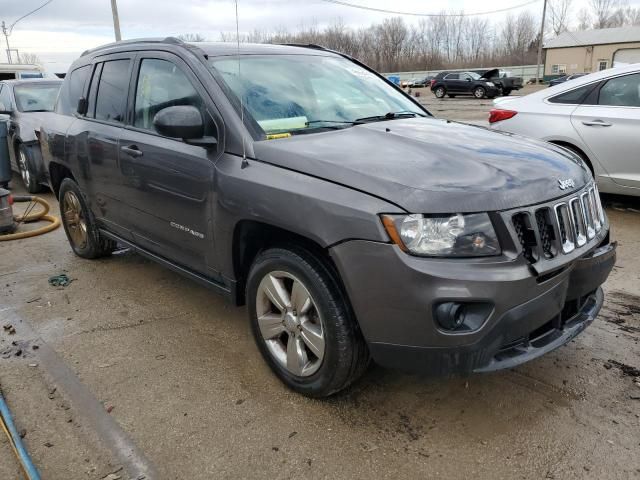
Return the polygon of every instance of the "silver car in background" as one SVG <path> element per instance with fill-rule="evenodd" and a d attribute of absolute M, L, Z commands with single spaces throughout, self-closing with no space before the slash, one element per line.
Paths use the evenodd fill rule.
<path fill-rule="evenodd" d="M 640 196 L 640 63 L 591 74 L 523 97 L 503 98 L 494 103 L 495 108 L 491 111 L 489 121 L 492 129 L 533 137 L 563 146 L 577 153 L 591 169 L 601 192 Z"/>

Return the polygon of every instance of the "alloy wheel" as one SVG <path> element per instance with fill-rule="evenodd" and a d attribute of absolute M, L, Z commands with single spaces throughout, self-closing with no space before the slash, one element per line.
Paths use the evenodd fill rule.
<path fill-rule="evenodd" d="M 87 224 L 77 195 L 72 191 L 67 191 L 64 195 L 62 204 L 63 218 L 71 239 L 75 247 L 81 249 L 87 245 Z"/>
<path fill-rule="evenodd" d="M 294 375 L 301 377 L 311 376 L 321 367 L 325 352 L 325 338 L 322 318 L 315 301 L 302 281 L 290 273 L 283 271 L 271 271 L 263 277 L 257 289 L 256 304 L 257 321 L 260 332 L 269 352 L 278 364 Z"/>
<path fill-rule="evenodd" d="M 485 92 L 483 88 L 481 87 L 477 87 L 474 92 L 474 96 L 479 99 L 483 98 L 485 94 Z"/>
<path fill-rule="evenodd" d="M 29 189 L 31 185 L 32 179 L 28 166 L 26 155 L 22 149 L 20 148 L 18 158 L 18 165 L 19 169 L 24 185 Z"/>

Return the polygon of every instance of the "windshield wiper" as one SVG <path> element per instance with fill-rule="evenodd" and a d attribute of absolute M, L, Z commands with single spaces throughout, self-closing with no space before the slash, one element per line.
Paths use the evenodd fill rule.
<path fill-rule="evenodd" d="M 360 118 L 355 120 L 355 123 L 363 123 L 375 121 L 381 121 L 397 119 L 402 118 L 410 118 L 418 116 L 425 117 L 426 115 L 417 112 L 409 111 L 400 111 L 396 112 L 389 112 L 383 115 L 373 116 Z"/>
<path fill-rule="evenodd" d="M 307 126 L 318 123 L 325 123 L 342 124 L 346 124 L 353 125 L 357 123 L 357 121 L 349 121 L 343 120 L 345 121 L 339 120 L 310 120 L 305 123 L 306 127 Z"/>

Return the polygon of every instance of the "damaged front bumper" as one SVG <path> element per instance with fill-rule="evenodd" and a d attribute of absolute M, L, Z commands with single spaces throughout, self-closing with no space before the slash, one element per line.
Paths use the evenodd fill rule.
<path fill-rule="evenodd" d="M 615 264 L 616 244 L 607 242 L 608 235 L 603 235 L 604 239 L 600 244 L 551 274 L 535 276 L 524 259 L 484 259 L 476 261 L 457 261 L 416 258 L 405 254 L 394 245 L 362 241 L 347 242 L 334 248 L 332 254 L 343 278 L 350 299 L 374 361 L 382 366 L 431 375 L 465 374 L 510 368 L 538 357 L 568 342 L 585 329 L 596 317 L 603 303 L 603 293 L 601 287 Z M 443 301 L 455 301 L 470 305 L 489 305 L 486 316 L 476 329 L 460 332 L 442 330 L 434 319 L 434 306 Z"/>

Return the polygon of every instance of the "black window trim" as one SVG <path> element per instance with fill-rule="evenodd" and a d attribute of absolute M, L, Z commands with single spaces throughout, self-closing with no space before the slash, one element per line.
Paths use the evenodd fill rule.
<path fill-rule="evenodd" d="M 205 104 L 206 111 L 214 124 L 219 138 L 217 138 L 218 142 L 216 152 L 222 153 L 224 144 L 224 129 L 225 125 L 221 114 L 214 101 L 198 76 L 184 59 L 174 53 L 169 52 L 162 50 L 146 50 L 142 51 L 138 51 L 133 63 L 129 88 L 127 106 L 123 128 L 133 131 L 183 143 L 186 143 L 181 139 L 163 136 L 154 130 L 134 126 L 135 114 L 135 99 L 139 74 L 143 59 L 152 59 L 169 61 L 177 66 L 188 79 Z"/>
<path fill-rule="evenodd" d="M 600 79 L 589 83 L 580 85 L 573 88 L 556 94 L 552 96 L 546 97 L 544 100 L 545 103 L 555 105 L 572 105 L 576 106 L 583 105 L 585 100 L 591 96 L 596 89 L 598 91 L 600 87 L 597 84 L 601 83 L 604 80 Z M 552 99 L 559 97 L 588 86 L 591 86 L 594 90 L 591 91 L 582 98 L 580 102 L 573 103 L 553 102 Z"/>
<path fill-rule="evenodd" d="M 130 91 L 130 87 L 132 79 L 132 72 L 137 56 L 136 52 L 125 51 L 106 55 L 102 55 L 95 57 L 91 63 L 93 70 L 88 87 L 87 96 L 88 105 L 93 106 L 94 117 L 95 113 L 97 94 L 97 87 L 94 92 L 93 87 L 96 81 L 99 83 L 102 72 L 102 67 L 105 62 L 126 59 L 130 60 L 129 64 L 128 75 L 127 98 L 125 102 L 124 121 L 119 122 L 97 119 L 86 115 L 79 116 L 84 120 L 103 124 L 120 128 L 124 127 L 127 117 L 127 107 L 129 99 L 128 96 Z"/>

